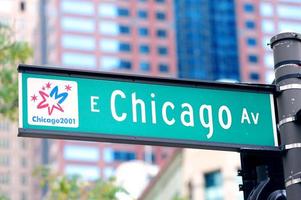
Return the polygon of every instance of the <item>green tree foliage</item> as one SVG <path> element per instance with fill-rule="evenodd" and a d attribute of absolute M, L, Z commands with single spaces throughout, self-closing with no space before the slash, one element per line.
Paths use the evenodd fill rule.
<path fill-rule="evenodd" d="M 48 191 L 45 199 L 48 200 L 80 200 L 78 199 L 85 200 L 117 200 L 116 195 L 117 193 L 122 192 L 127 193 L 124 189 L 115 185 L 114 179 L 110 179 L 106 181 L 100 180 L 93 182 L 89 182 L 81 180 L 80 177 L 71 177 L 63 176 L 56 174 L 52 174 L 48 168 L 40 167 L 35 170 L 34 175 L 40 182 L 40 186 L 43 188 L 47 187 Z"/>
<path fill-rule="evenodd" d="M 29 44 L 25 42 L 16 41 L 12 35 L 15 35 L 11 29 L 7 26 L 0 24 L 0 115 L 9 119 L 15 121 L 17 120 L 18 98 L 18 88 L 17 65 L 20 63 L 24 63 L 25 61 L 33 56 L 33 51 Z"/>
<path fill-rule="evenodd" d="M 8 200 L 10 199 L 5 196 L 0 194 L 0 200 Z"/>

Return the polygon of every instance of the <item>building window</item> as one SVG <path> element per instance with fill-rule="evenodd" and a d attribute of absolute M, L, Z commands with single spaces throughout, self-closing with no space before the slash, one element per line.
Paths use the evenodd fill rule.
<path fill-rule="evenodd" d="M 23 185 L 27 185 L 27 176 L 25 175 L 21 175 L 20 179 L 20 183 Z"/>
<path fill-rule="evenodd" d="M 88 50 L 94 50 L 95 48 L 95 39 L 91 37 L 87 36 L 83 36 L 69 35 L 65 34 L 67 35 L 63 35 L 61 41 L 62 39 L 62 46 L 67 49 L 71 49 Z"/>
<path fill-rule="evenodd" d="M 8 185 L 10 182 L 10 178 L 9 173 L 0 173 L 0 185 L 3 184 L 4 185 Z"/>
<path fill-rule="evenodd" d="M 99 46 L 101 50 L 101 51 L 106 52 L 118 52 L 119 50 L 119 42 L 117 40 L 111 39 L 102 39 L 104 40 L 100 40 Z"/>
<path fill-rule="evenodd" d="M 95 24 L 93 20 L 91 19 L 87 19 L 71 17 L 63 17 L 63 19 L 61 21 L 61 26 L 63 30 L 68 31 L 73 31 L 87 33 L 91 33 L 95 32 Z"/>
<path fill-rule="evenodd" d="M 128 43 L 119 43 L 119 50 L 122 52 L 127 52 L 131 51 L 131 45 Z"/>
<path fill-rule="evenodd" d="M 20 11 L 24 12 L 26 9 L 26 3 L 23 1 L 21 1 L 20 4 Z"/>
<path fill-rule="evenodd" d="M 78 53 L 69 53 L 65 52 L 62 56 L 62 62 L 64 66 L 76 67 L 80 67 L 82 68 L 86 67 L 91 68 L 95 68 L 96 66 L 96 62 L 95 55 L 86 54 Z"/>
<path fill-rule="evenodd" d="M 100 158 L 100 154 L 98 149 L 97 147 L 89 146 L 70 145 L 65 145 L 64 148 L 64 158 L 67 160 L 79 161 L 92 162 L 98 162 Z"/>
<path fill-rule="evenodd" d="M 157 37 L 162 38 L 166 38 L 167 37 L 167 33 L 166 30 L 160 29 L 159 30 L 158 29 L 156 33 Z"/>
<path fill-rule="evenodd" d="M 120 69 L 131 69 L 132 65 L 130 61 L 125 60 L 121 60 L 119 66 Z"/>
<path fill-rule="evenodd" d="M 148 45 L 140 45 L 139 49 L 140 53 L 147 54 L 150 52 L 150 49 Z"/>
<path fill-rule="evenodd" d="M 130 14 L 129 15 L 129 10 L 125 8 L 119 8 L 118 11 L 118 16 L 128 17 Z"/>
<path fill-rule="evenodd" d="M 161 20 L 165 20 L 166 18 L 166 14 L 162 12 L 157 12 L 156 15 L 156 19 Z"/>
<path fill-rule="evenodd" d="M 245 23 L 245 27 L 248 29 L 255 29 L 255 22 L 253 21 L 246 21 Z"/>
<path fill-rule="evenodd" d="M 129 26 L 121 25 L 119 27 L 119 32 L 122 34 L 129 34 L 130 32 L 130 27 Z"/>
<path fill-rule="evenodd" d="M 244 3 L 244 11 L 250 13 L 254 12 L 255 8 L 254 10 L 254 5 L 250 3 L 246 3 L 245 5 Z"/>
<path fill-rule="evenodd" d="M 8 121 L 3 120 L 1 121 L 0 122 L 0 131 L 7 132 L 9 132 L 10 128 L 10 125 Z"/>
<path fill-rule="evenodd" d="M 148 36 L 149 34 L 149 32 L 147 28 L 143 27 L 142 27 L 138 29 L 140 37 L 141 36 Z"/>
<path fill-rule="evenodd" d="M 250 46 L 256 46 L 257 44 L 257 40 L 254 38 L 247 38 L 247 45 Z"/>
<path fill-rule="evenodd" d="M 63 13 L 67 13 L 81 15 L 93 15 L 94 13 L 94 8 L 92 2 L 88 2 L 88 1 L 83 2 L 68 0 L 59 1 L 61 2 L 61 9 Z"/>
<path fill-rule="evenodd" d="M 149 71 L 150 69 L 150 63 L 145 61 L 141 61 L 143 62 L 140 62 L 140 69 L 143 71 Z"/>
<path fill-rule="evenodd" d="M 117 16 L 118 15 L 116 5 L 103 3 L 101 4 L 100 4 L 98 8 L 99 16 L 104 17 L 109 17 L 113 18 Z"/>
<path fill-rule="evenodd" d="M 147 152 L 145 152 L 144 156 L 144 160 L 148 163 L 152 163 L 150 164 L 155 163 L 156 163 L 156 155 L 153 153 Z"/>
<path fill-rule="evenodd" d="M 277 9 L 278 16 L 281 18 L 283 18 L 297 20 L 299 19 L 300 21 L 301 17 L 300 6 L 293 6 L 281 4 L 278 4 Z"/>
<path fill-rule="evenodd" d="M 20 145 L 21 149 L 25 150 L 26 148 L 27 150 L 27 143 L 25 139 L 24 139 L 20 141 Z"/>
<path fill-rule="evenodd" d="M 65 168 L 65 173 L 69 176 L 79 176 L 87 180 L 92 180 L 90 181 L 96 180 L 100 178 L 100 171 L 99 167 L 95 166 L 82 165 L 72 164 L 67 164 Z"/>
<path fill-rule="evenodd" d="M 126 161 L 135 160 L 136 158 L 136 154 L 135 152 L 121 151 L 114 151 L 113 156 L 115 161 Z"/>
<path fill-rule="evenodd" d="M 110 163 L 114 161 L 113 154 L 113 149 L 109 148 L 105 148 L 103 152 L 103 156 L 104 160 L 106 163 Z"/>
<path fill-rule="evenodd" d="M 0 166 L 9 166 L 10 162 L 10 159 L 8 155 L 2 155 L 4 154 L 0 155 Z"/>
<path fill-rule="evenodd" d="M 104 178 L 107 179 L 108 179 L 114 176 L 115 174 L 115 169 L 111 167 L 106 167 L 106 169 L 105 167 L 103 172 L 104 174 Z"/>
<path fill-rule="evenodd" d="M 260 13 L 262 16 L 269 17 L 273 16 L 273 11 L 274 13 L 273 9 L 273 5 L 271 3 L 263 2 L 260 4 Z"/>
<path fill-rule="evenodd" d="M 280 21 L 279 24 L 279 32 L 294 32 L 301 33 L 301 27 L 299 22 L 292 22 L 284 21 Z"/>
<path fill-rule="evenodd" d="M 9 140 L 4 138 L 0 138 L 0 149 L 8 149 L 10 145 L 9 144 Z"/>
<path fill-rule="evenodd" d="M 119 33 L 119 26 L 118 24 L 114 22 L 109 22 L 103 21 L 99 23 L 99 32 L 106 35 L 118 35 Z"/>
<path fill-rule="evenodd" d="M 205 186 L 205 200 L 221 200 L 223 199 L 222 184 L 222 175 L 220 171 L 216 171 L 208 173 L 207 172 L 204 176 Z"/>
<path fill-rule="evenodd" d="M 112 70 L 118 68 L 119 64 L 119 59 L 115 57 L 107 56 L 103 56 L 100 61 L 101 64 L 101 68 L 105 70 Z"/>
<path fill-rule="evenodd" d="M 274 23 L 272 20 L 262 20 L 262 29 L 264 33 L 273 33 L 275 32 L 275 28 Z"/>
<path fill-rule="evenodd" d="M 126 161 L 135 160 L 136 158 L 136 154 L 135 152 L 125 151 L 114 150 L 110 148 L 105 148 L 104 151 L 104 160 L 106 163 L 110 163 L 114 161 Z"/>
<path fill-rule="evenodd" d="M 258 57 L 255 55 L 250 55 L 248 56 L 248 60 L 250 63 L 254 63 L 254 64 L 258 63 Z"/>
<path fill-rule="evenodd" d="M 165 73 L 169 71 L 169 68 L 167 64 L 159 64 L 159 71 L 163 73 Z"/>
<path fill-rule="evenodd" d="M 161 55 L 167 55 L 168 53 L 168 49 L 165 47 L 158 47 L 157 51 L 158 49 L 158 54 Z"/>
<path fill-rule="evenodd" d="M 24 192 L 21 193 L 21 198 L 19 199 L 23 200 L 27 200 L 27 194 Z"/>
<path fill-rule="evenodd" d="M 148 18 L 148 14 L 147 11 L 143 10 L 139 10 L 137 14 L 139 18 L 146 19 Z"/>
<path fill-rule="evenodd" d="M 258 81 L 260 78 L 259 74 L 254 72 L 250 73 L 250 79 L 253 80 Z"/>
<path fill-rule="evenodd" d="M 27 159 L 24 157 L 22 157 L 20 161 L 20 163 L 23 168 L 26 167 L 27 167 Z"/>

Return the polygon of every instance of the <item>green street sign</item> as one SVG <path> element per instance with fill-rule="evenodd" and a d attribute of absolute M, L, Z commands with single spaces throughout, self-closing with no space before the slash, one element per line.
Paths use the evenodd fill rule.
<path fill-rule="evenodd" d="M 82 140 L 161 145 L 180 147 L 217 149 L 238 151 L 242 148 L 269 150 L 276 150 L 278 146 L 273 95 L 274 87 L 269 85 L 226 84 L 159 78 L 155 78 L 94 72 L 86 72 L 54 68 L 47 68 L 35 66 L 19 65 L 19 136 Z"/>

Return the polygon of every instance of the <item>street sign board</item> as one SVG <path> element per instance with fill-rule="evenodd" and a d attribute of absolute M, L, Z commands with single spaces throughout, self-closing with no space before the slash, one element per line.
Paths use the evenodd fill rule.
<path fill-rule="evenodd" d="M 180 147 L 202 148 L 238 151 L 242 148 L 273 150 L 277 149 L 277 133 L 275 123 L 274 98 L 273 97 L 274 87 L 270 85 L 224 84 L 162 78 L 157 78 L 83 71 L 35 66 L 19 65 L 19 136 L 82 140 L 161 145 Z"/>

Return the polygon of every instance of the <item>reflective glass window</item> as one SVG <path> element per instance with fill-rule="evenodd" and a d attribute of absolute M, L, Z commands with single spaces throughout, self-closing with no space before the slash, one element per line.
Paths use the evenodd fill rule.
<path fill-rule="evenodd" d="M 148 14 L 146 10 L 138 10 L 137 15 L 138 17 L 144 19 L 148 18 Z"/>
<path fill-rule="evenodd" d="M 113 149 L 109 148 L 105 148 L 103 152 L 103 156 L 104 160 L 106 163 L 110 163 L 114 161 L 113 151 L 114 153 Z"/>
<path fill-rule="evenodd" d="M 140 61 L 140 69 L 143 71 L 149 71 L 150 69 L 150 63 L 146 61 L 142 61 L 141 63 Z"/>
<path fill-rule="evenodd" d="M 82 36 L 70 35 L 64 34 L 66 35 L 63 35 L 61 39 L 62 39 L 62 46 L 65 48 L 72 49 L 89 50 L 94 50 L 95 48 L 95 39 L 91 37 L 87 36 Z"/>
<path fill-rule="evenodd" d="M 118 40 L 110 39 L 102 39 L 99 44 L 101 51 L 108 52 L 118 52 L 119 50 L 119 42 Z"/>
<path fill-rule="evenodd" d="M 274 13 L 273 9 L 273 5 L 271 3 L 263 2 L 261 3 L 260 4 L 260 14 L 263 16 L 268 17 L 273 16 L 273 11 Z"/>
<path fill-rule="evenodd" d="M 130 27 L 125 25 L 119 25 L 119 32 L 122 34 L 129 34 L 130 32 Z"/>
<path fill-rule="evenodd" d="M 118 15 L 121 16 L 125 16 L 126 17 L 130 15 L 130 13 L 128 9 L 126 8 L 118 8 Z"/>
<path fill-rule="evenodd" d="M 156 19 L 161 20 L 165 20 L 166 18 L 166 14 L 162 12 L 157 12 L 156 15 Z"/>
<path fill-rule="evenodd" d="M 117 10 L 116 5 L 112 4 L 109 4 L 101 3 L 98 8 L 99 16 L 104 17 L 114 17 L 118 16 L 118 14 Z"/>
<path fill-rule="evenodd" d="M 264 58 L 264 62 L 266 67 L 273 69 L 274 61 L 273 55 L 270 53 L 269 53 L 265 55 Z"/>
<path fill-rule="evenodd" d="M 262 29 L 264 33 L 274 33 L 275 31 L 275 26 L 273 21 L 271 20 L 262 20 Z"/>
<path fill-rule="evenodd" d="M 71 164 L 67 164 L 65 168 L 65 173 L 69 176 L 79 176 L 85 180 L 95 180 L 100 178 L 100 171 L 99 167 L 93 166 L 81 165 Z"/>
<path fill-rule="evenodd" d="M 67 160 L 76 160 L 81 161 L 98 162 L 100 158 L 100 156 L 99 151 L 97 147 L 88 146 L 70 145 L 65 145 L 64 150 L 64 158 Z"/>
<path fill-rule="evenodd" d="M 115 57 L 111 56 L 103 56 L 100 61 L 101 64 L 101 68 L 105 70 L 112 70 L 118 68 L 119 64 L 119 59 Z"/>
<path fill-rule="evenodd" d="M 140 45 L 139 49 L 140 53 L 147 54 L 150 52 L 150 49 L 148 45 Z"/>
<path fill-rule="evenodd" d="M 258 57 L 255 55 L 249 55 L 248 57 L 248 61 L 251 63 L 258 63 Z"/>
<path fill-rule="evenodd" d="M 127 52 L 131 51 L 131 45 L 128 43 L 121 42 L 120 44 L 119 42 L 119 50 L 122 52 Z"/>
<path fill-rule="evenodd" d="M 63 65 L 73 67 L 79 67 L 86 68 L 84 67 L 92 68 L 96 67 L 96 60 L 94 55 L 78 53 L 70 53 L 65 52 L 64 54 L 63 52 L 62 61 Z"/>
<path fill-rule="evenodd" d="M 159 71 L 165 73 L 169 71 L 169 68 L 167 64 L 159 64 Z"/>
<path fill-rule="evenodd" d="M 269 70 L 271 71 L 267 71 L 265 74 L 265 81 L 267 84 L 271 84 L 274 80 L 275 79 L 275 75 L 274 70 Z"/>
<path fill-rule="evenodd" d="M 277 12 L 279 17 L 282 18 L 295 19 L 293 20 L 297 19 L 301 19 L 301 10 L 300 6 L 292 6 L 281 4 L 280 3 L 277 7 Z"/>
<path fill-rule="evenodd" d="M 87 19 L 71 17 L 63 17 L 61 21 L 61 27 L 66 31 L 73 31 L 80 32 L 91 33 L 95 31 L 95 24 L 93 20 L 91 19 Z"/>
<path fill-rule="evenodd" d="M 149 31 L 148 28 L 144 27 L 142 27 L 138 29 L 139 35 L 142 36 L 148 36 L 149 35 Z"/>
<path fill-rule="evenodd" d="M 255 29 L 255 23 L 256 22 L 252 21 L 249 20 L 245 22 L 245 27 L 248 29 Z"/>
<path fill-rule="evenodd" d="M 254 12 L 255 9 L 253 4 L 249 3 L 245 3 L 244 6 L 244 11 L 247 12 Z"/>
<path fill-rule="evenodd" d="M 210 172 L 205 174 L 204 176 L 205 184 L 205 200 L 222 200 L 223 198 L 223 193 L 222 189 L 223 183 L 222 175 L 220 171 L 213 171 L 215 172 Z"/>
<path fill-rule="evenodd" d="M 247 42 L 248 46 L 256 46 L 257 44 L 257 40 L 254 38 L 247 38 Z"/>
<path fill-rule="evenodd" d="M 106 35 L 118 35 L 119 33 L 119 25 L 115 22 L 113 22 L 103 21 L 99 23 L 99 32 Z"/>
<path fill-rule="evenodd" d="M 106 167 L 105 169 L 104 167 L 103 174 L 104 172 L 104 177 L 107 179 L 115 176 L 115 169 L 111 167 Z"/>
<path fill-rule="evenodd" d="M 279 24 L 279 30 L 277 31 L 282 32 L 294 32 L 301 33 L 301 28 L 300 23 L 296 22 L 282 22 L 282 20 Z"/>
<path fill-rule="evenodd" d="M 257 73 L 253 72 L 251 73 L 250 74 L 250 78 L 251 80 L 255 80 L 256 81 L 260 79 L 260 75 Z"/>
<path fill-rule="evenodd" d="M 92 2 L 88 1 L 80 1 L 68 0 L 59 1 L 61 2 L 61 8 L 62 12 L 67 13 L 73 14 L 88 15 L 93 15 L 94 13 L 94 6 Z"/>
<path fill-rule="evenodd" d="M 130 61 L 126 60 L 120 60 L 119 67 L 121 69 L 131 69 L 132 67 L 132 65 Z"/>
<path fill-rule="evenodd" d="M 161 55 L 167 55 L 168 53 L 168 49 L 165 47 L 158 47 L 158 54 Z"/>
<path fill-rule="evenodd" d="M 166 38 L 167 37 L 167 33 L 166 30 L 160 29 L 158 29 L 156 33 L 157 37 L 162 38 Z"/>

